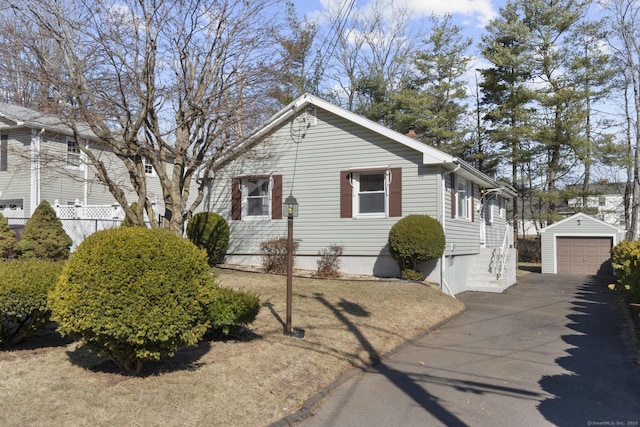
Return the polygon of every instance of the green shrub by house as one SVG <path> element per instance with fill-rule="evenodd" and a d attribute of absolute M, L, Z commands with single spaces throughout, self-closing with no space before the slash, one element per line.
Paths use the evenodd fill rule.
<path fill-rule="evenodd" d="M 410 215 L 399 220 L 391 229 L 389 233 L 389 246 L 391 254 L 398 263 L 403 278 L 411 280 L 424 280 L 424 274 L 417 270 L 418 265 L 423 262 L 439 257 L 443 254 L 445 245 L 445 236 L 441 225 L 438 221 L 427 215 Z"/>
<path fill-rule="evenodd" d="M 54 287 L 60 275 L 64 262 L 56 262 L 48 260 L 32 259 L 17 259 L 0 261 L 0 321 L 0 345 L 13 344 L 20 342 L 34 331 L 43 327 L 49 319 L 49 311 L 47 303 L 48 294 Z"/>
<path fill-rule="evenodd" d="M 126 372 L 139 374 L 145 362 L 172 355 L 181 347 L 195 345 L 203 336 L 209 326 L 206 317 L 206 310 L 216 289 L 216 284 L 209 272 L 206 253 L 187 240 L 165 230 L 136 227 L 120 227 L 96 232 L 83 241 L 64 269 L 60 279 L 50 298 L 52 320 L 57 321 L 62 334 L 79 336 L 88 348 L 100 354 L 106 354 Z"/>
<path fill-rule="evenodd" d="M 611 249 L 612 261 L 612 265 L 615 271 L 617 280 L 619 284 L 628 288 L 631 295 L 636 301 L 640 301 L 640 242 L 624 240 Z"/>
<path fill-rule="evenodd" d="M 6 259 L 13 258 L 17 254 L 18 248 L 15 231 L 10 227 L 6 218 L 0 213 L 0 259 Z"/>
<path fill-rule="evenodd" d="M 55 260 L 64 260 L 69 257 L 70 249 L 73 242 L 64 230 L 61 222 L 56 216 L 55 212 L 47 201 L 42 201 L 26 224 L 22 233 L 20 242 L 18 244 L 21 257 L 28 258 L 35 258 Z"/>
<path fill-rule="evenodd" d="M 237 332 L 239 328 L 246 326 L 254 322 L 261 308 L 261 304 L 258 295 L 254 293 L 240 291 L 228 288 L 220 287 L 213 293 L 213 297 L 207 311 L 208 317 L 212 330 L 227 335 Z"/>
<path fill-rule="evenodd" d="M 195 244 L 199 247 L 203 248 L 207 251 L 209 264 L 214 265 L 221 261 L 227 250 L 229 239 L 229 226 L 223 217 L 216 213 L 210 212 L 202 212 L 195 215 L 189 220 L 186 230 L 187 237 Z"/>

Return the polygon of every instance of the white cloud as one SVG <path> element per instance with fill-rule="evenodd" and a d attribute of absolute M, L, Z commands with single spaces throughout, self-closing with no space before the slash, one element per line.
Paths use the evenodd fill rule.
<path fill-rule="evenodd" d="M 458 14 L 475 17 L 478 21 L 477 25 L 483 27 L 488 24 L 490 20 L 494 19 L 497 15 L 497 11 L 493 7 L 491 0 L 405 0 L 408 6 L 417 13 L 427 17 L 432 14 L 441 15 L 449 14 L 453 15 Z"/>
<path fill-rule="evenodd" d="M 497 16 L 497 9 L 492 4 L 497 2 L 499 3 L 503 0 L 386 0 L 386 3 L 393 3 L 398 6 L 405 5 L 414 12 L 414 18 L 423 18 L 433 15 L 443 15 L 447 14 L 456 15 L 462 15 L 471 18 L 466 22 L 471 22 L 476 21 L 476 26 L 481 27 L 486 26 L 489 22 Z M 319 0 L 319 3 L 324 10 L 339 10 L 347 5 L 350 0 Z M 368 5 L 376 0 L 355 0 L 355 7 L 366 9 Z M 305 2 L 309 0 L 301 0 Z"/>

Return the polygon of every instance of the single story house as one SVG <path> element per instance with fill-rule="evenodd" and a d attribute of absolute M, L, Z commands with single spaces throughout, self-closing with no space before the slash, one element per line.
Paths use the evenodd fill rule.
<path fill-rule="evenodd" d="M 613 275 L 611 263 L 611 248 L 624 239 L 625 235 L 625 230 L 583 213 L 578 213 L 544 228 L 540 231 L 541 241 L 542 273 L 555 274 L 608 275 Z"/>
<path fill-rule="evenodd" d="M 348 273 L 391 277 L 399 275 L 399 269 L 387 246 L 389 229 L 400 219 L 411 214 L 427 214 L 439 221 L 446 233 L 445 255 L 420 266 L 430 281 L 439 283 L 445 292 L 453 294 L 469 290 L 500 291 L 515 283 L 516 254 L 512 244 L 513 228 L 506 216 L 506 203 L 516 195 L 513 189 L 492 179 L 463 161 L 417 140 L 413 136 L 401 134 L 309 94 L 305 94 L 277 113 L 243 144 L 221 159 L 205 199 L 204 210 L 219 213 L 228 221 L 231 233 L 226 262 L 236 264 L 259 265 L 261 261 L 260 242 L 287 235 L 287 220 L 281 204 L 291 194 L 297 199 L 299 215 L 294 220 L 294 238 L 299 245 L 295 263 L 298 268 L 315 270 L 320 250 L 335 244 L 343 247 L 342 272 Z"/>

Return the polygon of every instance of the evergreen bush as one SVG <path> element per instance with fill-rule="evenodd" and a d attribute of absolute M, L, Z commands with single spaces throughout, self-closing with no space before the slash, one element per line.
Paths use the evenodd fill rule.
<path fill-rule="evenodd" d="M 249 325 L 254 322 L 260 310 L 261 306 L 260 300 L 258 295 L 254 293 L 241 291 L 228 288 L 220 287 L 213 293 L 213 297 L 207 311 L 210 324 L 213 331 L 226 335 L 237 333 L 241 328 Z"/>
<path fill-rule="evenodd" d="M 47 303 L 48 294 L 54 287 L 60 275 L 64 262 L 57 262 L 48 260 L 32 259 L 0 260 L 0 309 L 0 345 L 16 344 L 29 336 L 32 332 L 41 328 L 47 323 L 50 314 Z"/>
<path fill-rule="evenodd" d="M 6 259 L 13 258 L 17 254 L 18 248 L 15 231 L 10 227 L 6 218 L 0 213 L 0 259 Z"/>
<path fill-rule="evenodd" d="M 46 200 L 41 202 L 25 225 L 20 241 L 18 244 L 21 257 L 28 258 L 35 258 L 55 260 L 64 260 L 69 257 L 70 249 L 73 242 L 64 230 L 61 221 L 57 218 L 54 210 Z"/>
<path fill-rule="evenodd" d="M 433 218 L 427 215 L 410 215 L 399 220 L 391 229 L 389 233 L 389 245 L 390 253 L 398 263 L 403 278 L 410 280 L 423 280 L 425 275 L 416 269 L 420 263 L 439 257 L 443 254 L 445 245 L 445 237 L 441 224 Z"/>
<path fill-rule="evenodd" d="M 612 265 L 615 271 L 618 283 L 628 289 L 633 299 L 640 302 L 640 242 L 624 240 L 613 247 L 611 251 L 612 259 Z"/>
<path fill-rule="evenodd" d="M 202 212 L 195 215 L 189 220 L 186 230 L 187 237 L 197 246 L 203 248 L 207 251 L 209 264 L 213 266 L 221 261 L 226 253 L 229 241 L 229 226 L 223 217 L 216 213 L 212 212 Z"/>
<path fill-rule="evenodd" d="M 195 345 L 202 337 L 207 329 L 206 310 L 216 289 L 216 284 L 209 271 L 206 253 L 185 239 L 165 230 L 136 227 L 120 227 L 96 232 L 83 241 L 64 269 L 60 279 L 50 298 L 53 320 L 59 323 L 59 331 L 65 335 L 77 335 L 90 350 L 107 355 L 127 373 L 140 373 L 145 362 L 172 355 L 181 347 Z"/>

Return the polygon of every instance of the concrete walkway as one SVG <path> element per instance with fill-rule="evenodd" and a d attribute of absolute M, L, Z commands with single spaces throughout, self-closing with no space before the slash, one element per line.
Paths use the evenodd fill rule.
<path fill-rule="evenodd" d="M 467 293 L 458 296 L 467 306 L 467 312 L 443 328 L 416 341 L 368 372 L 355 375 L 333 390 L 328 398 L 318 404 L 305 419 L 295 425 L 304 427 L 355 426 L 541 426 L 545 425 L 578 426 L 614 425 L 640 426 L 640 367 L 634 363 L 628 326 L 615 293 L 607 290 L 608 281 L 594 277 L 545 275 L 530 273 L 519 277 L 519 283 L 503 294 Z"/>

